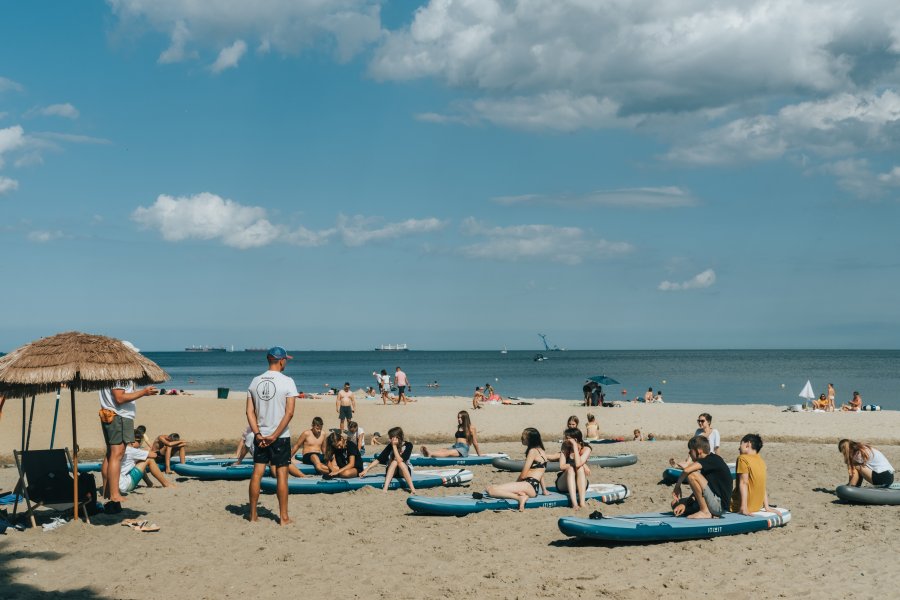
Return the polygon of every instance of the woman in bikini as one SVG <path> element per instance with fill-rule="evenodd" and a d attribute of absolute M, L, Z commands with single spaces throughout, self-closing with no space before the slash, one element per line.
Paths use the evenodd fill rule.
<path fill-rule="evenodd" d="M 504 498 L 518 501 L 520 511 L 524 510 L 526 501 L 530 498 L 534 498 L 540 493 L 547 494 L 543 479 L 547 463 L 547 457 L 539 431 L 534 428 L 527 428 L 522 432 L 521 441 L 526 448 L 525 462 L 517 480 L 513 482 L 490 486 L 487 490 L 488 495 L 497 498 Z"/>
<path fill-rule="evenodd" d="M 588 479 L 590 472 L 587 464 L 591 451 L 590 445 L 584 443 L 581 431 L 576 428 L 570 428 L 565 431 L 565 438 L 562 445 L 559 458 L 560 464 L 560 471 L 557 477 L 556 486 L 560 492 L 568 494 L 572 508 L 583 508 L 587 506 L 585 496 L 586 490 L 589 484 Z"/>
<path fill-rule="evenodd" d="M 455 433 L 455 443 L 449 448 L 429 451 L 426 446 L 421 446 L 421 453 L 427 457 L 460 457 L 464 458 L 470 455 L 470 447 L 475 449 L 475 455 L 480 455 L 477 439 L 477 432 L 475 427 L 471 422 L 470 417 L 467 411 L 460 411 L 457 416 L 458 427 Z"/>

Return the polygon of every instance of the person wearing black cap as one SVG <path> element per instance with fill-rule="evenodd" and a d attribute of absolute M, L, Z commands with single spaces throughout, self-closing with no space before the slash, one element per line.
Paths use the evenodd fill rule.
<path fill-rule="evenodd" d="M 266 372 L 254 378 L 249 386 L 246 411 L 249 426 L 254 437 L 254 469 L 249 488 L 250 514 L 249 520 L 254 523 L 258 518 L 257 509 L 261 480 L 267 465 L 271 464 L 275 469 L 277 482 L 276 493 L 279 506 L 281 526 L 291 523 L 288 513 L 288 468 L 291 462 L 289 423 L 293 415 L 295 399 L 299 395 L 294 380 L 283 374 L 287 360 L 292 358 L 281 346 L 268 349 L 267 358 L 269 367 Z"/>

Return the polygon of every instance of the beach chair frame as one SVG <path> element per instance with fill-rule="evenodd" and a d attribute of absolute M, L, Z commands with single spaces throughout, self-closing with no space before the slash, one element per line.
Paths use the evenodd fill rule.
<path fill-rule="evenodd" d="M 73 506 L 72 498 L 75 479 L 71 473 L 72 461 L 68 448 L 18 451 L 13 450 L 19 477 L 16 488 L 25 500 L 27 514 L 32 526 L 36 528 L 35 509 L 43 507 L 61 513 Z M 90 523 L 87 507 L 90 500 L 78 501 L 78 506 L 82 510 L 85 522 Z M 39 491 L 33 499 L 34 490 L 33 485 L 43 482 L 47 496 L 41 497 Z M 51 485 L 45 484 L 48 479 Z M 17 509 L 17 501 L 14 513 Z"/>

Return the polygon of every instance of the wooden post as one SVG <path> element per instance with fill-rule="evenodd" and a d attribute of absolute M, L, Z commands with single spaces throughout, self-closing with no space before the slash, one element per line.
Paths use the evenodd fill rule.
<path fill-rule="evenodd" d="M 75 405 L 75 389 L 74 382 L 70 382 L 71 404 L 71 413 L 73 441 L 73 469 L 74 493 L 73 520 L 76 521 L 79 519 L 78 510 L 79 499 L 78 484 L 78 457 L 79 449 L 77 439 L 76 412 Z"/>

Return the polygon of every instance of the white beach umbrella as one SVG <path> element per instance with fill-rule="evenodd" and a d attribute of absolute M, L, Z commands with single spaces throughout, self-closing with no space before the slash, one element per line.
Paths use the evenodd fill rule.
<path fill-rule="evenodd" d="M 811 382 L 808 380 L 803 388 L 799 393 L 799 397 L 804 398 L 808 402 L 815 398 L 816 396 L 812 388 Z"/>

